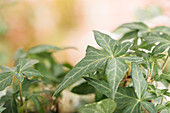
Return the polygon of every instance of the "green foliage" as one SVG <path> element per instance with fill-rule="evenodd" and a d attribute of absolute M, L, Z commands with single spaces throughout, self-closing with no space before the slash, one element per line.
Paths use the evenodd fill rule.
<path fill-rule="evenodd" d="M 117 103 L 117 107 L 113 106 L 112 109 L 115 109 L 114 113 L 142 113 L 146 112 L 153 113 L 157 113 L 157 112 L 167 108 L 162 103 L 158 104 L 154 103 L 154 100 L 160 97 L 165 98 L 170 94 L 167 89 L 161 90 L 155 87 L 152 83 L 154 81 L 161 81 L 165 80 L 169 82 L 169 72 L 164 72 L 164 68 L 168 60 L 168 55 L 170 50 L 166 51 L 170 46 L 170 33 L 169 35 L 170 28 L 164 27 L 160 27 L 150 28 L 145 24 L 141 22 L 136 22 L 132 23 L 128 23 L 124 24 L 117 28 L 114 32 L 120 34 L 121 38 L 119 40 L 115 40 L 108 35 L 98 31 L 94 31 L 94 36 L 97 43 L 102 49 L 98 49 L 88 46 L 86 52 L 86 56 L 67 74 L 63 80 L 59 85 L 54 95 L 60 92 L 67 87 L 82 77 L 99 92 L 99 93 L 94 93 L 96 98 L 100 92 L 101 93 L 106 96 L 104 97 L 100 94 L 102 98 L 98 98 L 95 100 L 100 102 L 86 105 L 80 108 L 80 112 L 92 112 L 111 113 L 114 111 L 106 111 L 102 109 L 99 104 L 103 101 L 107 99 L 113 99 Z M 76 89 L 77 92 L 73 92 L 79 94 L 80 94 L 84 88 L 85 93 L 85 86 L 81 87 L 77 86 L 72 89 Z M 111 104 L 109 105 L 105 104 L 109 110 Z M 86 88 L 90 85 L 86 84 Z M 99 71 L 102 75 L 98 74 Z M 166 59 L 163 57 L 167 56 Z"/>
<path fill-rule="evenodd" d="M 80 107 L 80 112 L 83 113 L 111 113 L 115 110 L 116 106 L 116 103 L 111 99 L 105 99 L 101 101 L 96 103 L 88 104 L 81 108 Z"/>

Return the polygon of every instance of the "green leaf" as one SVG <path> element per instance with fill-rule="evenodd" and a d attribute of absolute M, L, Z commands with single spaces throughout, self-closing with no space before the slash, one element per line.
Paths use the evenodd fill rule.
<path fill-rule="evenodd" d="M 101 101 L 96 103 L 88 104 L 82 107 L 81 107 L 79 111 L 82 113 L 113 113 L 117 105 L 116 104 L 114 101 L 115 100 L 109 99 L 105 99 Z"/>
<path fill-rule="evenodd" d="M 39 61 L 38 60 L 26 59 L 19 59 L 16 64 L 16 66 L 20 65 L 19 70 L 20 71 L 24 70 L 34 65 L 35 63 L 36 65 Z"/>
<path fill-rule="evenodd" d="M 119 42 L 123 42 L 121 41 L 132 39 L 137 37 L 137 31 L 135 30 L 136 31 L 132 31 L 125 34 L 119 39 Z"/>
<path fill-rule="evenodd" d="M 17 50 L 14 56 L 15 61 L 16 60 L 20 58 L 24 58 L 28 55 L 27 54 L 24 50 L 25 49 L 21 48 Z"/>
<path fill-rule="evenodd" d="M 63 90 L 63 89 L 67 87 L 77 80 L 79 79 L 84 75 L 88 73 L 94 72 L 96 69 L 101 68 L 101 69 L 105 68 L 106 63 L 109 56 L 108 57 L 108 53 L 102 50 L 99 50 L 94 48 L 90 46 L 88 46 L 87 51 L 86 57 L 81 60 L 71 71 L 67 73 L 67 74 L 63 80 L 59 85 L 57 89 L 54 94 L 54 95 L 58 93 Z"/>
<path fill-rule="evenodd" d="M 1 113 L 7 108 L 4 107 L 0 107 L 0 113 Z"/>
<path fill-rule="evenodd" d="M 14 68 L 11 68 L 6 66 L 2 66 L 1 64 L 0 68 L 2 72 L 13 72 L 17 69 Z"/>
<path fill-rule="evenodd" d="M 153 27 L 152 32 L 153 32 L 166 33 L 164 34 L 170 35 L 170 28 L 163 26 L 159 26 L 154 28 Z"/>
<path fill-rule="evenodd" d="M 156 108 L 157 107 L 153 106 L 155 105 L 149 102 L 143 101 L 141 103 L 144 108 L 150 113 L 157 113 Z"/>
<path fill-rule="evenodd" d="M 28 53 L 31 54 L 36 54 L 44 52 L 54 52 L 60 50 L 69 49 L 74 47 L 69 47 L 61 48 L 55 46 L 49 45 L 38 45 L 40 46 L 36 46 L 28 50 Z M 76 48 L 74 48 L 74 49 L 75 49 Z"/>
<path fill-rule="evenodd" d="M 15 75 L 18 80 L 18 81 L 23 82 L 24 78 L 22 73 L 16 73 Z"/>
<path fill-rule="evenodd" d="M 100 32 L 98 31 L 93 31 L 94 33 L 95 39 L 98 45 L 105 49 L 112 57 L 114 51 L 112 50 L 114 49 L 116 44 L 117 44 L 117 41 L 113 39 L 108 35 Z"/>
<path fill-rule="evenodd" d="M 139 100 L 135 100 L 133 101 L 124 109 L 123 113 L 142 113 L 140 101 Z"/>
<path fill-rule="evenodd" d="M 170 57 L 170 49 L 169 47 L 168 54 Z"/>
<path fill-rule="evenodd" d="M 82 95 L 88 94 L 95 93 L 95 90 L 93 86 L 92 88 L 92 86 L 87 83 L 89 82 L 85 82 L 75 87 L 71 90 L 71 92 Z"/>
<path fill-rule="evenodd" d="M 0 103 L 3 103 L 3 107 L 7 108 L 2 112 L 7 113 L 18 113 L 18 108 L 15 98 L 16 98 L 11 90 L 9 90 L 6 92 L 6 96 L 5 94 L 2 98 L 1 96 Z"/>
<path fill-rule="evenodd" d="M 109 84 L 103 81 L 98 80 L 88 77 L 83 77 L 86 81 L 98 90 L 109 98 L 111 98 L 111 91 L 109 87 Z"/>
<path fill-rule="evenodd" d="M 107 79 L 109 83 L 109 85 L 111 89 L 112 95 L 112 99 L 114 99 L 116 92 L 120 82 L 124 76 L 127 70 L 128 70 L 128 65 L 124 62 L 125 61 L 119 58 L 112 58 L 110 59 L 109 59 L 107 64 L 106 71 Z"/>
<path fill-rule="evenodd" d="M 128 56 L 130 57 L 123 57 L 123 59 L 131 62 L 138 62 L 144 60 L 142 57 L 132 56 Z"/>
<path fill-rule="evenodd" d="M 161 53 L 164 52 L 167 47 L 170 46 L 170 43 L 161 42 L 163 43 L 159 43 L 153 50 L 152 53 L 155 54 Z"/>
<path fill-rule="evenodd" d="M 28 68 L 24 70 L 23 69 L 22 73 L 29 78 L 33 76 L 42 76 L 40 72 L 32 68 Z"/>
<path fill-rule="evenodd" d="M 114 54 L 115 57 L 118 57 L 126 53 L 130 47 L 132 43 L 130 42 L 125 42 L 121 44 L 116 48 L 116 50 Z"/>
<path fill-rule="evenodd" d="M 6 87 L 11 85 L 13 78 L 13 73 L 9 72 L 1 72 L 0 75 L 0 84 L 1 88 L 0 86 L 0 91 L 4 90 Z"/>
<path fill-rule="evenodd" d="M 132 78 L 135 90 L 136 93 L 138 98 L 141 99 L 141 98 L 145 91 L 147 87 L 147 83 L 146 80 L 145 80 L 143 75 L 141 71 L 136 63 L 132 63 Z"/>
<path fill-rule="evenodd" d="M 146 37 L 143 38 L 149 43 L 147 44 L 150 44 L 158 42 L 166 43 L 170 43 L 170 37 L 168 35 L 164 34 L 156 33 L 152 33 L 154 34 L 151 34 Z"/>
<path fill-rule="evenodd" d="M 170 101 L 167 102 L 163 105 L 157 104 L 156 107 L 157 111 L 159 112 L 166 109 L 166 110 L 170 111 Z M 169 113 L 169 112 L 168 111 L 168 113 Z"/>
<path fill-rule="evenodd" d="M 132 102 L 136 100 L 136 95 L 134 91 L 134 88 L 130 87 L 119 87 L 117 92 L 116 93 L 115 97 L 115 101 L 117 104 L 118 105 L 114 113 L 122 113 L 127 106 Z"/>
<path fill-rule="evenodd" d="M 134 22 L 130 23 L 126 23 L 121 25 L 120 28 L 123 27 L 124 27 L 135 30 L 139 30 L 148 29 L 148 26 L 145 24 L 141 22 Z"/>

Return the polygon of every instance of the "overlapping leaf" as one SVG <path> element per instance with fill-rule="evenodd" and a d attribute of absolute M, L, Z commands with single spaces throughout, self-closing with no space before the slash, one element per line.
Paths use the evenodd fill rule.
<path fill-rule="evenodd" d="M 89 45 L 86 52 L 86 57 L 79 62 L 65 77 L 63 81 L 61 82 L 56 91 L 55 94 L 58 93 L 80 78 L 84 75 L 88 73 L 94 72 L 97 69 L 105 69 L 106 64 L 106 61 L 107 63 L 108 59 L 112 59 L 111 61 L 114 59 L 112 58 L 116 57 L 120 56 L 127 52 L 128 49 L 131 45 L 130 41 L 123 44 L 117 45 L 117 41 L 113 39 L 108 35 L 100 32 L 98 31 L 94 31 L 94 33 L 95 39 L 99 46 L 100 46 L 104 49 L 99 50 L 94 48 L 90 46 Z M 123 72 L 122 72 L 118 75 L 109 72 L 105 74 L 110 74 L 107 76 L 114 78 L 118 78 L 111 81 L 109 81 L 110 87 L 114 88 L 111 90 L 116 90 L 114 91 L 115 93 L 118 85 L 125 73 L 124 71 L 127 71 L 127 65 L 120 59 L 115 58 L 117 59 L 113 60 L 119 65 L 117 66 L 122 66 L 117 70 L 120 72 L 120 68 Z M 112 64 L 110 63 L 110 65 L 106 67 L 107 69 L 105 70 L 110 70 L 109 68 L 112 68 Z M 121 77 L 113 77 L 116 76 L 120 76 L 121 74 Z M 122 69 L 126 69 L 124 70 L 122 70 Z M 118 48 L 117 50 L 115 49 Z M 117 71 L 116 68 L 115 70 Z M 113 96 L 114 98 L 114 93 Z M 108 61 L 110 62 L 110 60 Z"/>
<path fill-rule="evenodd" d="M 82 107 L 81 107 L 79 111 L 81 112 L 79 113 L 113 113 L 113 112 L 115 109 L 117 105 L 116 104 L 114 101 L 115 100 L 109 99 L 105 99 L 101 101 L 96 103 L 88 104 Z"/>
<path fill-rule="evenodd" d="M 1 72 L 0 75 L 0 91 L 4 90 L 6 87 L 11 85 L 13 79 L 13 75 L 14 76 L 12 72 Z"/>
<path fill-rule="evenodd" d="M 110 59 L 109 59 L 107 64 L 106 71 L 107 79 L 109 83 L 109 85 L 111 89 L 112 94 L 112 98 L 114 99 L 118 86 L 120 82 L 124 76 L 127 70 L 128 70 L 128 66 L 122 59 L 118 58 L 112 58 Z"/>

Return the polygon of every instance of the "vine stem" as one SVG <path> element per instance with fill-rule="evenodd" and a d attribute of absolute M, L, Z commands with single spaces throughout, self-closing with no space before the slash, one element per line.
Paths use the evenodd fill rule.
<path fill-rule="evenodd" d="M 167 54 L 167 56 L 161 68 L 162 72 L 163 71 L 168 61 L 169 56 Z"/>
<path fill-rule="evenodd" d="M 152 66 L 150 74 L 148 75 L 147 82 L 151 83 L 149 82 L 151 82 L 151 78 L 154 66 L 154 60 L 152 63 Z"/>
<path fill-rule="evenodd" d="M 22 93 L 22 84 L 23 83 L 19 82 L 19 87 L 20 99 L 20 106 L 23 106 L 23 102 Z"/>

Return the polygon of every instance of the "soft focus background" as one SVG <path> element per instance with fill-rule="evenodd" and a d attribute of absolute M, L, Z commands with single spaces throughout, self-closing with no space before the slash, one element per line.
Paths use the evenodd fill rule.
<path fill-rule="evenodd" d="M 170 0 L 0 0 L 0 65 L 11 65 L 13 60 L 13 56 L 15 52 L 18 48 L 22 48 L 26 49 L 36 45 L 43 44 L 49 44 L 54 45 L 59 47 L 72 46 L 77 48 L 77 50 L 66 50 L 55 54 L 56 58 L 59 62 L 68 62 L 74 65 L 81 59 L 84 57 L 87 45 L 97 46 L 94 40 L 92 30 L 97 30 L 105 32 L 110 32 L 112 31 L 121 24 L 128 22 L 137 21 L 143 21 L 152 27 L 153 26 L 161 25 L 170 26 Z M 117 36 L 113 34 L 113 38 L 117 39 Z"/>

